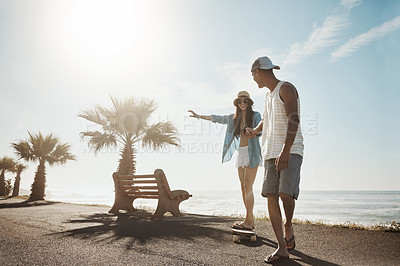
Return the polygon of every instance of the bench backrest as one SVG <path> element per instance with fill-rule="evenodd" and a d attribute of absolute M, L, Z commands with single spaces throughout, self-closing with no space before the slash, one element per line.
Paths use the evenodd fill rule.
<path fill-rule="evenodd" d="M 158 199 L 159 197 L 158 186 L 156 178 L 154 175 L 119 175 L 116 173 L 114 173 L 114 179 L 117 178 L 118 184 L 120 189 L 122 193 L 129 197 L 139 198 L 143 198 Z"/>
<path fill-rule="evenodd" d="M 187 199 L 188 195 L 175 195 L 171 192 L 165 173 L 161 169 L 157 169 L 154 174 L 140 175 L 120 175 L 117 173 L 113 174 L 114 181 L 118 184 L 120 191 L 126 196 L 136 198 L 144 198 L 157 199 L 161 197 L 166 197 L 171 200 L 178 199 Z"/>

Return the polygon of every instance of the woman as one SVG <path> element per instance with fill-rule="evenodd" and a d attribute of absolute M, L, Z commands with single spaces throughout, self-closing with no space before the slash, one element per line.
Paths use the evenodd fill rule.
<path fill-rule="evenodd" d="M 236 107 L 235 114 L 222 116 L 214 115 L 207 116 L 203 115 L 199 115 L 190 109 L 190 116 L 199 119 L 209 120 L 215 123 L 227 124 L 227 128 L 224 143 L 222 157 L 222 162 L 226 162 L 230 160 L 235 150 L 238 150 L 236 166 L 238 169 L 238 173 L 241 184 L 242 195 L 244 204 L 246 208 L 246 219 L 242 222 L 236 222 L 231 228 L 250 230 L 254 230 L 254 217 L 253 213 L 254 203 L 253 185 L 257 172 L 258 166 L 262 164 L 261 153 L 261 148 L 259 142 L 259 136 L 249 139 L 246 135 L 246 127 L 254 128 L 261 121 L 261 117 L 260 113 L 253 111 L 252 108 L 253 102 L 250 97 L 249 93 L 245 91 L 241 91 L 233 103 Z"/>

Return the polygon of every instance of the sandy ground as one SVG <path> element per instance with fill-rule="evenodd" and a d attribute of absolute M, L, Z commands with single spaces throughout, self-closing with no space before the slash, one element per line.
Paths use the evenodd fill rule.
<path fill-rule="evenodd" d="M 235 219 L 212 216 L 189 214 L 183 217 L 167 217 L 157 220 L 150 219 L 150 213 L 140 210 L 130 214 L 108 215 L 109 208 L 42 201 L 29 204 L 22 199 L 0 198 L 0 265 L 268 265 L 263 262 L 264 257 L 275 250 L 277 244 L 269 221 L 256 221 L 257 242 L 233 243 L 230 227 Z M 290 260 L 275 265 L 400 265 L 400 233 L 381 232 L 311 225 L 294 224 L 297 249 L 291 252 Z"/>

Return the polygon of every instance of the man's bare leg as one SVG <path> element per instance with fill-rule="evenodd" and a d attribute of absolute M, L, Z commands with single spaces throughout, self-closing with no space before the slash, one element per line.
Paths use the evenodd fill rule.
<path fill-rule="evenodd" d="M 285 236 L 287 240 L 288 242 L 289 240 L 288 247 L 288 248 L 292 247 L 294 245 L 294 241 L 289 241 L 293 236 L 294 234 L 292 226 L 292 220 L 294 213 L 295 205 L 295 201 L 293 197 L 292 196 L 285 193 L 280 193 L 280 197 L 283 203 L 283 205 L 285 213 L 286 221 L 284 225 L 285 231 Z"/>
<path fill-rule="evenodd" d="M 268 257 L 272 258 L 275 254 L 276 255 L 284 257 L 288 257 L 289 253 L 286 248 L 284 240 L 282 224 L 282 216 L 279 205 L 279 196 L 274 194 L 269 194 L 267 195 L 268 201 L 268 209 L 269 215 L 274 232 L 277 239 L 278 245 L 278 249 Z"/>

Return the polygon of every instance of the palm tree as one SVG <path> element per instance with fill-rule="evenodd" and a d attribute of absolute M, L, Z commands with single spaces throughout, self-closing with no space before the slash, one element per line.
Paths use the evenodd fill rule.
<path fill-rule="evenodd" d="M 5 174 L 8 171 L 12 171 L 14 168 L 16 164 L 16 163 L 13 158 L 12 158 L 5 156 L 4 157 L 0 159 L 0 168 L 1 172 L 0 177 L 0 196 L 6 196 L 6 191 Z"/>
<path fill-rule="evenodd" d="M 5 179 L 5 195 L 8 196 L 13 188 L 11 184 L 11 179 Z"/>
<path fill-rule="evenodd" d="M 25 141 L 20 140 L 18 143 L 12 143 L 12 145 L 21 159 L 28 161 L 38 162 L 37 172 L 35 174 L 34 181 L 31 187 L 31 194 L 29 199 L 30 201 L 43 200 L 45 195 L 46 178 L 45 167 L 46 161 L 51 166 L 58 164 L 63 164 L 70 160 L 75 160 L 75 156 L 70 153 L 70 146 L 66 143 L 60 144 L 58 139 L 51 134 L 44 137 L 40 132 L 34 136 L 29 132 L 29 139 Z"/>
<path fill-rule="evenodd" d="M 139 141 L 145 147 L 149 147 L 156 150 L 167 145 L 173 145 L 179 147 L 179 140 L 177 136 L 177 129 L 170 121 L 149 124 L 149 119 L 151 115 L 157 108 L 154 101 L 141 100 L 137 101 L 132 97 L 124 100 L 118 100 L 110 96 L 112 103 L 111 108 L 105 108 L 97 105 L 93 108 L 79 113 L 78 116 L 101 126 L 102 130 L 81 132 L 82 139 L 89 138 L 88 146 L 96 153 L 103 148 L 112 147 L 118 147 L 120 143 L 121 155 L 118 167 L 117 172 L 121 174 L 134 174 L 136 170 L 136 161 L 135 163 L 136 151 L 135 146 Z"/>
<path fill-rule="evenodd" d="M 24 171 L 27 167 L 27 165 L 24 165 L 20 163 L 18 165 L 17 163 L 14 169 L 14 172 L 18 173 L 17 174 L 15 178 L 14 186 L 13 188 L 12 197 L 15 197 L 19 195 L 20 186 L 21 176 L 22 171 Z"/>

